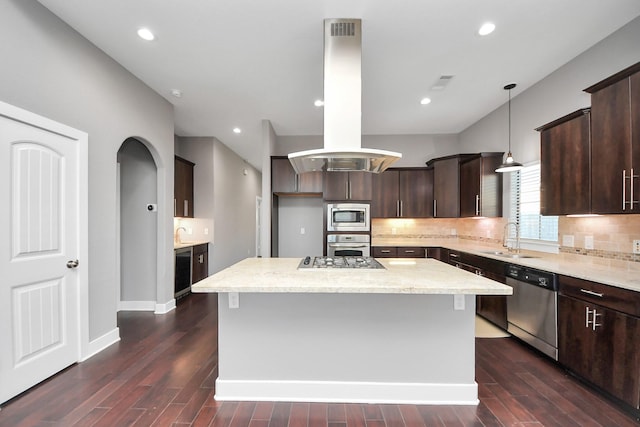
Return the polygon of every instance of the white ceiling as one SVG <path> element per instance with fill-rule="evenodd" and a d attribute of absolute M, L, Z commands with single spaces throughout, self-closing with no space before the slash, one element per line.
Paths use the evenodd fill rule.
<path fill-rule="evenodd" d="M 323 95 L 323 18 L 359 18 L 363 20 L 363 87 L 362 128 L 365 135 L 458 133 L 504 103 L 508 97 L 502 86 L 513 81 L 519 84 L 511 96 L 518 94 L 639 15 L 640 0 L 224 0 L 39 0 L 42 4 L 174 105 L 176 134 L 183 136 L 215 136 L 260 170 L 261 166 L 261 120 L 269 119 L 278 135 L 322 135 L 322 110 L 312 103 Z M 442 74 L 455 76 L 445 91 L 436 92 L 429 89 Z M 158 37 L 152 42 L 145 42 L 135 35 L 139 27 L 149 27 Z M 497 27 L 493 34 L 481 38 L 476 31 L 484 21 L 493 21 Z M 419 100 L 427 95 L 434 100 L 429 106 L 421 106 Z M 173 88 L 184 92 L 179 100 L 170 94 Z M 244 131 L 238 135 L 231 132 L 236 125 Z"/>

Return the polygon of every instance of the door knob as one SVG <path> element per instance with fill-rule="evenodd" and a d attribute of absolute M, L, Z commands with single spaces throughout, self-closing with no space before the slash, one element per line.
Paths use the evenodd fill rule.
<path fill-rule="evenodd" d="M 79 261 L 77 259 L 75 260 L 69 260 L 66 265 L 69 269 L 75 268 L 79 265 Z"/>

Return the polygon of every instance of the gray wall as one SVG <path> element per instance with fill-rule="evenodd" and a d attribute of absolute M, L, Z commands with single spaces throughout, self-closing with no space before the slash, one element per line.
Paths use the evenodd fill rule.
<path fill-rule="evenodd" d="M 322 198 L 294 197 L 280 197 L 278 203 L 278 257 L 303 257 L 309 255 L 323 255 L 323 233 L 324 229 L 323 214 L 323 203 Z M 301 235 L 301 228 L 304 228 L 305 233 Z"/>
<path fill-rule="evenodd" d="M 176 137 L 176 154 L 195 163 L 194 174 L 194 193 L 195 217 L 214 218 L 213 243 L 209 248 L 209 275 L 219 271 L 246 257 L 255 256 L 256 226 L 256 196 L 260 195 L 262 190 L 261 175 L 258 171 L 219 141 L 211 137 Z"/>
<path fill-rule="evenodd" d="M 618 31 L 586 51 L 525 91 L 512 98 L 512 150 L 516 160 L 525 163 L 539 160 L 539 134 L 533 129 L 581 108 L 590 106 L 590 96 L 583 89 L 635 63 L 640 61 L 640 18 L 636 18 Z M 468 128 L 459 135 L 461 151 L 506 151 L 508 133 L 507 108 L 505 104 Z M 505 90 L 505 102 L 509 98 Z"/>
<path fill-rule="evenodd" d="M 89 332 L 91 341 L 116 330 L 117 288 L 119 280 L 116 275 L 118 258 L 116 216 L 117 172 L 116 159 L 118 148 L 128 137 L 136 137 L 150 147 L 158 168 L 159 239 L 158 246 L 159 265 L 157 274 L 158 302 L 169 302 L 173 297 L 172 238 L 171 234 L 173 187 L 173 108 L 169 103 L 35 1 L 5 0 L 0 3 L 0 55 L 3 65 L 0 69 L 0 100 L 87 132 L 89 137 L 89 259 L 87 264 L 89 269 Z"/>
<path fill-rule="evenodd" d="M 157 212 L 149 212 L 146 208 L 147 203 L 157 203 L 157 178 L 156 167 L 150 152 L 143 144 L 134 139 L 129 139 L 123 144 L 118 153 L 118 161 L 120 165 L 120 280 L 121 291 L 120 301 L 156 301 L 157 238 Z"/>

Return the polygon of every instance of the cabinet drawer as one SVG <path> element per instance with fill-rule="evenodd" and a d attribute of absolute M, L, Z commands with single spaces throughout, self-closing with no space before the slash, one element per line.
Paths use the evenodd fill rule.
<path fill-rule="evenodd" d="M 397 247 L 397 257 L 404 258 L 425 258 L 425 249 L 421 247 Z"/>
<path fill-rule="evenodd" d="M 640 316 L 640 293 L 572 277 L 559 275 L 559 292 L 564 295 L 570 296 L 628 314 L 634 316 Z"/>
<path fill-rule="evenodd" d="M 397 247 L 373 247 L 373 256 L 376 258 L 392 258 L 397 257 Z"/>

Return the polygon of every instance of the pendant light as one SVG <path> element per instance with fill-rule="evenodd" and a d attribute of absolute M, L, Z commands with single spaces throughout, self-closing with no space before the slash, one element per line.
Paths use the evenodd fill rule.
<path fill-rule="evenodd" d="M 516 83 L 506 84 L 503 89 L 508 91 L 509 95 L 508 106 L 508 153 L 504 163 L 499 166 L 495 171 L 500 173 L 517 171 L 517 170 L 522 169 L 523 165 L 520 163 L 514 161 L 511 151 L 511 90 L 516 87 Z"/>

